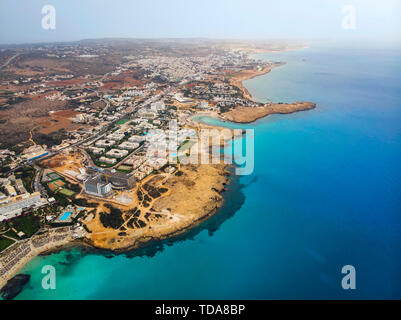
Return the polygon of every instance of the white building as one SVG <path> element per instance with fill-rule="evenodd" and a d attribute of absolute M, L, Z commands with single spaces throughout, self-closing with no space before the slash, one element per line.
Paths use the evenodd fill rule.
<path fill-rule="evenodd" d="M 200 109 L 208 109 L 209 105 L 207 101 L 202 101 L 197 107 Z"/>
<path fill-rule="evenodd" d="M 110 195 L 112 191 L 112 187 L 111 183 L 106 183 L 108 182 L 103 181 L 102 177 L 99 173 L 98 175 L 89 178 L 84 181 L 84 188 L 86 193 L 92 195 L 103 197 Z"/>
<path fill-rule="evenodd" d="M 153 119 L 155 118 L 157 114 L 151 110 L 147 108 L 142 108 L 138 111 L 138 115 L 141 117 L 148 119 Z"/>
<path fill-rule="evenodd" d="M 46 200 L 42 199 L 39 192 L 36 192 L 31 194 L 27 193 L 21 195 L 12 197 L 8 197 L 0 201 L 0 221 L 1 221 L 13 218 L 21 214 L 23 210 L 31 207 L 37 208 L 46 204 Z"/>
<path fill-rule="evenodd" d="M 135 142 L 132 142 L 126 141 L 124 142 L 118 146 L 119 148 L 129 150 L 133 150 L 139 147 L 139 143 Z"/>
<path fill-rule="evenodd" d="M 92 152 L 92 153 L 96 155 L 102 154 L 106 151 L 105 150 L 104 148 L 93 147 L 93 146 L 88 149 Z"/>
<path fill-rule="evenodd" d="M 46 150 L 44 150 L 42 146 L 38 145 L 34 145 L 24 150 L 23 154 L 21 156 L 22 159 L 25 160 L 31 161 L 35 159 L 39 158 L 47 154 Z"/>
<path fill-rule="evenodd" d="M 150 111 L 157 112 L 161 110 L 164 110 L 165 108 L 165 103 L 162 101 L 159 101 L 152 103 L 150 109 L 152 110 Z"/>
<path fill-rule="evenodd" d="M 130 142 L 136 142 L 138 143 L 146 140 L 146 138 L 147 137 L 143 136 L 134 135 L 132 136 L 127 140 Z"/>
<path fill-rule="evenodd" d="M 116 133 L 118 132 L 110 134 L 107 137 L 108 141 L 109 140 L 119 141 L 121 140 L 126 136 L 122 133 Z"/>
<path fill-rule="evenodd" d="M 105 163 L 109 164 L 113 164 L 117 162 L 118 161 L 114 158 L 112 158 L 104 157 L 104 156 L 100 158 L 99 161 Z"/>
<path fill-rule="evenodd" d="M 95 143 L 96 146 L 101 147 L 108 147 L 113 146 L 116 142 L 112 140 L 108 140 L 103 139 L 99 140 Z"/>
<path fill-rule="evenodd" d="M 128 151 L 126 150 L 114 149 L 112 149 L 106 153 L 106 156 L 114 158 L 121 158 L 127 155 L 128 155 Z"/>

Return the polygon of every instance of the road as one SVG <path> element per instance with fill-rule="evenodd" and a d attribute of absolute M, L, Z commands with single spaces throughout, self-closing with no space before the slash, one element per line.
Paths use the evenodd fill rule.
<path fill-rule="evenodd" d="M 16 54 L 7 60 L 4 64 L 0 66 L 0 70 L 1 69 L 5 67 L 11 63 L 12 61 L 13 60 L 21 54 L 19 53 Z"/>
<path fill-rule="evenodd" d="M 37 192 L 43 193 L 45 190 L 45 189 L 40 182 L 43 174 L 43 169 L 34 164 L 34 167 L 36 171 L 35 178 L 33 183 L 34 191 Z"/>

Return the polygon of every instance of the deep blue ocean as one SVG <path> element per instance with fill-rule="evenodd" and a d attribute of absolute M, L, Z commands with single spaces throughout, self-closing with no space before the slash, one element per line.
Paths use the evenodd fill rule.
<path fill-rule="evenodd" d="M 244 82 L 257 101 L 312 101 L 317 103 L 317 109 L 288 115 L 275 115 L 241 127 L 254 129 L 255 157 L 255 168 L 252 175 L 235 178 L 225 194 L 226 204 L 213 218 L 181 237 L 124 255 L 112 256 L 75 249 L 35 258 L 20 272 L 31 274 L 31 281 L 16 299 L 366 299 L 401 299 L 401 48 L 343 47 L 317 46 L 302 50 L 280 53 L 258 54 L 257 58 L 288 62 L 283 66 L 273 69 L 270 73 Z M 57 290 L 44 290 L 41 286 L 41 267 L 48 264 L 55 265 L 57 273 Z M 356 290 L 344 290 L 341 286 L 341 267 L 352 264 L 356 270 Z"/>

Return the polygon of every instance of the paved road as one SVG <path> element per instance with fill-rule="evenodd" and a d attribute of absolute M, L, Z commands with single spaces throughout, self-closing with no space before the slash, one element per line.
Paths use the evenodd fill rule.
<path fill-rule="evenodd" d="M 45 189 L 40 182 L 43 174 L 43 169 L 34 164 L 34 168 L 36 169 L 36 173 L 33 185 L 35 193 L 36 192 L 44 193 Z"/>
<path fill-rule="evenodd" d="M 103 101 L 106 103 L 105 109 L 104 107 L 103 110 L 99 113 L 99 117 L 101 115 L 103 115 L 103 113 L 107 111 L 110 106 L 110 101 L 108 100 L 106 100 L 100 97 L 98 93 L 97 94 L 100 99 L 98 100 Z"/>
<path fill-rule="evenodd" d="M 5 67 L 11 63 L 12 61 L 13 60 L 21 54 L 19 53 L 16 54 L 10 58 L 9 59 L 7 62 L 0 66 L 0 70 L 1 69 Z"/>
<path fill-rule="evenodd" d="M 136 154 L 144 148 L 144 144 L 143 144 L 140 146 L 130 154 L 123 158 L 115 164 L 113 166 L 107 167 L 107 169 L 111 169 L 115 168 L 119 166 L 125 161 L 127 160 L 132 156 Z M 106 167 L 100 167 L 95 164 L 90 156 L 86 151 L 84 148 L 80 148 L 80 149 L 86 156 L 89 162 L 89 165 L 99 169 L 103 169 Z"/>

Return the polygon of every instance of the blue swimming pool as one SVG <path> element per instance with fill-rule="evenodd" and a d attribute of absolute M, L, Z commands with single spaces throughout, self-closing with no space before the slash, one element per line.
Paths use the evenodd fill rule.
<path fill-rule="evenodd" d="M 61 216 L 59 220 L 62 221 L 64 221 L 68 219 L 72 212 L 68 211 L 66 212 Z"/>

